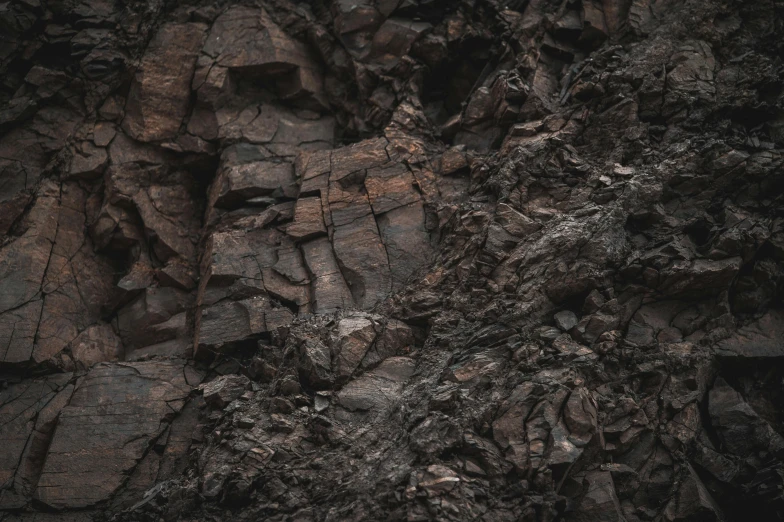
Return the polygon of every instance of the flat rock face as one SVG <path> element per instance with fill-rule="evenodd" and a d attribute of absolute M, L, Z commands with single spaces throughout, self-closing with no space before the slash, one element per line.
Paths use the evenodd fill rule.
<path fill-rule="evenodd" d="M 717 343 L 717 353 L 724 356 L 748 358 L 779 358 L 784 357 L 784 345 L 780 342 L 784 335 L 784 315 L 781 310 L 772 310 L 759 319 L 741 328 L 732 336 Z"/>
<path fill-rule="evenodd" d="M 2 436 L 5 443 L 0 473 L 2 484 L 1 502 L 5 508 L 19 508 L 26 504 L 35 489 L 39 473 L 47 452 L 47 447 L 61 409 L 67 405 L 73 393 L 73 374 L 59 374 L 50 377 L 31 380 L 9 386 L 2 392 Z"/>
<path fill-rule="evenodd" d="M 191 389 L 186 381 L 183 362 L 147 362 L 116 365 L 98 365 L 78 381 L 68 405 L 61 410 L 38 482 L 35 499 L 56 509 L 86 507 L 108 499 L 122 485 L 126 478 L 149 449 L 155 438 L 165 430 L 167 424 L 181 409 Z"/>
<path fill-rule="evenodd" d="M 216 2 L 0 1 L 0 442 L 0 520 L 95 522 L 203 520 L 584 521 L 669 522 L 779 520 L 784 512 L 784 212 L 784 99 L 781 95 L 782 14 L 772 3 L 687 0 L 490 1 L 359 0 Z"/>
<path fill-rule="evenodd" d="M 175 137 L 188 111 L 190 103 L 190 84 L 197 58 L 207 27 L 202 24 L 187 23 L 189 24 L 165 24 L 159 28 L 146 50 L 129 93 L 125 109 L 126 115 L 122 126 L 130 136 L 141 141 L 158 141 Z"/>

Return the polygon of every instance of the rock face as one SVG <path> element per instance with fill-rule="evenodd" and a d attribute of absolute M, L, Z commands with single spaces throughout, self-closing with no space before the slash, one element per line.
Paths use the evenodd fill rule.
<path fill-rule="evenodd" d="M 784 69 L 784 17 L 775 3 L 708 0 L 432 1 L 421 0 L 41 2 L 0 2 L 0 435 L 0 521 L 430 520 L 692 522 L 784 519 Z"/>
<path fill-rule="evenodd" d="M 59 413 L 59 419 L 47 451 L 34 496 L 44 504 L 56 508 L 80 508 L 107 500 L 119 488 L 153 443 L 167 427 L 166 421 L 172 419 L 182 407 L 191 388 L 186 381 L 182 363 L 176 362 L 146 362 L 114 365 L 98 365 L 78 381 L 67 405 Z"/>

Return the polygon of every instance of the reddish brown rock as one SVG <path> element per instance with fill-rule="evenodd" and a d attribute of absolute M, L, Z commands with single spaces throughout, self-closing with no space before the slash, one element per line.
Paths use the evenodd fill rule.
<path fill-rule="evenodd" d="M 211 191 L 211 200 L 215 205 L 229 207 L 236 206 L 248 200 L 258 196 L 287 197 L 295 197 L 297 193 L 297 187 L 292 164 L 284 162 L 280 163 L 263 161 L 228 167 L 221 171 Z"/>
<path fill-rule="evenodd" d="M 0 464 L 0 518 L 23 522 L 237 519 L 348 520 L 774 520 L 782 517 L 781 312 L 784 269 L 781 179 L 784 108 L 777 87 L 781 25 L 771 4 L 688 0 L 487 1 L 333 0 L 322 2 L 80 2 L 25 0 L 0 5 L 0 432 L 9 447 Z M 195 357 L 211 379 L 201 394 L 192 392 L 202 374 L 184 361 Z"/>
<path fill-rule="evenodd" d="M 160 28 L 147 48 L 141 64 L 131 88 L 125 110 L 126 115 L 123 121 L 123 128 L 134 138 L 143 141 L 157 141 L 175 137 L 189 108 L 191 79 L 206 28 L 203 24 L 188 24 L 165 24 Z"/>
<path fill-rule="evenodd" d="M 11 385 L 0 393 L 0 400 L 2 404 L 0 411 L 0 434 L 4 442 L 4 449 L 0 463 L 0 509 L 10 509 L 24 507 L 35 489 L 39 474 L 44 463 L 53 428 L 60 411 L 67 403 L 73 391 L 73 385 L 69 383 L 73 374 L 60 374 Z"/>
<path fill-rule="evenodd" d="M 322 87 L 322 81 L 318 67 L 303 44 L 291 38 L 278 27 L 264 10 L 237 6 L 228 10 L 215 20 L 203 49 L 203 54 L 215 60 L 215 64 L 221 68 L 231 69 L 250 74 L 262 74 L 269 77 L 275 78 L 277 90 L 280 96 L 288 99 L 312 96 L 319 98 Z M 201 90 L 198 72 L 194 81 L 196 89 Z"/>
<path fill-rule="evenodd" d="M 415 187 L 415 178 L 404 164 L 392 164 L 394 165 L 367 169 L 364 185 L 368 194 L 368 200 L 372 207 L 374 214 L 379 215 L 402 206 L 420 201 L 421 198 Z"/>
<path fill-rule="evenodd" d="M 319 238 L 303 244 L 302 248 L 305 261 L 309 271 L 313 275 L 312 282 L 313 310 L 317 313 L 328 313 L 340 309 L 351 308 L 353 304 L 352 296 L 342 273 L 338 265 L 332 245 L 328 238 Z"/>
<path fill-rule="evenodd" d="M 180 410 L 191 388 L 185 380 L 182 362 L 147 362 L 97 366 L 78 382 L 70 402 L 61 411 L 35 493 L 37 500 L 53 508 L 86 507 L 107 499 L 121 486 L 126 476 L 144 455 L 150 442 L 164 430 L 172 414 Z"/>
<path fill-rule="evenodd" d="M 326 234 L 327 230 L 324 224 L 321 198 L 314 197 L 312 198 L 299 198 L 296 204 L 294 222 L 286 228 L 286 233 L 296 240 L 306 240 L 317 236 Z"/>
<path fill-rule="evenodd" d="M 240 341 L 272 331 L 282 326 L 287 326 L 293 319 L 293 314 L 287 309 L 274 309 L 270 304 L 269 300 L 261 297 L 257 297 L 240 301 L 230 301 L 203 308 L 197 321 L 197 330 L 196 334 L 198 353 L 202 354 L 209 349 L 218 349 L 229 343 Z"/>
<path fill-rule="evenodd" d="M 86 329 L 71 343 L 70 350 L 75 363 L 85 368 L 89 368 L 94 365 L 100 362 L 114 362 L 122 359 L 124 354 L 123 344 L 108 324 L 97 324 Z"/>

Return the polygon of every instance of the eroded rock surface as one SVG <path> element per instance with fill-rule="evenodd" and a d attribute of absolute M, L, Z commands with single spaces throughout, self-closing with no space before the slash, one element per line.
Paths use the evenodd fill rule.
<path fill-rule="evenodd" d="M 784 519 L 784 206 L 784 70 L 781 66 L 784 14 L 776 3 L 711 0 L 428 1 L 422 0 L 44 2 L 25 0 L 0 3 L 0 438 L 0 521 L 370 520 L 711 522 Z"/>

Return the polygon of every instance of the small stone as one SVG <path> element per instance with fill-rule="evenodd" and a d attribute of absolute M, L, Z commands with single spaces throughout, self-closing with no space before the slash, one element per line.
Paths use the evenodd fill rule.
<path fill-rule="evenodd" d="M 317 413 L 321 413 L 329 407 L 330 401 L 329 396 L 321 393 L 317 393 L 314 398 L 314 408 Z"/>
<path fill-rule="evenodd" d="M 579 321 L 575 313 L 568 310 L 564 310 L 559 312 L 554 315 L 554 319 L 558 327 L 563 331 L 568 331 L 574 327 Z"/>
<path fill-rule="evenodd" d="M 294 424 L 289 420 L 283 416 L 279 414 L 271 414 L 271 430 L 284 433 L 291 433 L 294 429 Z"/>
<path fill-rule="evenodd" d="M 541 340 L 550 342 L 553 341 L 560 336 L 562 332 L 558 329 L 553 327 L 542 327 L 537 331 L 538 335 Z"/>
<path fill-rule="evenodd" d="M 464 150 L 465 147 L 459 146 L 457 147 L 453 147 L 444 152 L 441 158 L 441 173 L 445 175 L 454 174 L 468 167 L 468 164 Z"/>
<path fill-rule="evenodd" d="M 255 422 L 252 418 L 248 417 L 242 417 L 237 421 L 237 425 L 239 428 L 248 429 L 252 428 L 255 426 Z"/>
<path fill-rule="evenodd" d="M 276 413 L 284 413 L 286 414 L 294 412 L 294 404 L 290 401 L 284 398 L 279 397 L 275 397 L 270 400 L 270 411 Z"/>
<path fill-rule="evenodd" d="M 613 175 L 621 177 L 630 177 L 634 175 L 635 171 L 634 167 L 628 166 L 622 166 L 619 164 L 615 164 L 613 170 Z"/>
<path fill-rule="evenodd" d="M 300 383 L 292 378 L 286 378 L 281 381 L 280 386 L 280 391 L 283 395 L 292 396 L 301 393 L 301 388 Z"/>

